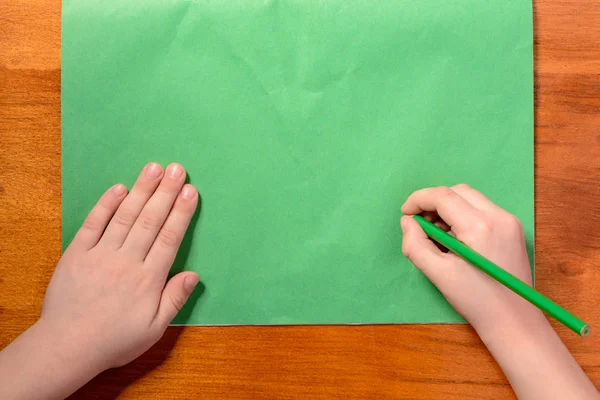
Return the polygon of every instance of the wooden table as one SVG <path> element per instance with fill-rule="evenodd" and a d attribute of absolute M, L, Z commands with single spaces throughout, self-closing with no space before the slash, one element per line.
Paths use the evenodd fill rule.
<path fill-rule="evenodd" d="M 507 381 L 472 329 L 465 325 L 400 326 L 250 327 L 169 328 L 164 338 L 153 349 L 126 367 L 104 373 L 76 394 L 76 398 L 111 398 L 115 397 L 236 399 L 241 398 L 366 398 L 371 399 L 394 398 L 494 399 L 514 397 Z M 536 286 L 598 329 L 585 341 L 554 323 L 564 341 L 596 385 L 600 386 L 600 233 L 600 0 L 537 0 L 535 5 L 536 263 Z M 60 45 L 60 2 L 48 0 L 0 0 L 0 348 L 5 346 L 38 318 L 46 285 L 59 258 L 61 247 Z"/>

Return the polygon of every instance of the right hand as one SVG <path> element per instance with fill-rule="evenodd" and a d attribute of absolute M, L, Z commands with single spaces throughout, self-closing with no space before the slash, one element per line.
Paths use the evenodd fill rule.
<path fill-rule="evenodd" d="M 429 239 L 411 215 L 421 214 L 479 253 L 528 284 L 532 284 L 532 275 L 525 244 L 524 234 L 520 221 L 514 216 L 496 205 L 482 194 L 465 184 L 450 187 L 438 187 L 419 190 L 410 195 L 402 207 L 403 216 L 401 222 L 403 233 L 403 252 L 417 268 L 423 272 L 462 316 L 464 317 L 478 330 L 498 324 L 511 325 L 524 323 L 528 324 L 535 320 L 545 319 L 540 311 L 525 300 L 475 267 L 451 252 L 444 252 Z"/>

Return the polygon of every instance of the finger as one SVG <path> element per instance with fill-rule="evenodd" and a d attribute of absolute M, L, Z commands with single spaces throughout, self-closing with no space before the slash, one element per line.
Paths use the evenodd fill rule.
<path fill-rule="evenodd" d="M 401 219 L 401 225 L 403 233 L 402 248 L 403 254 L 420 270 L 431 280 L 437 269 L 443 261 L 442 252 L 427 236 L 416 221 L 412 218 L 404 215 Z"/>
<path fill-rule="evenodd" d="M 459 184 L 451 187 L 451 189 L 457 193 L 476 208 L 486 211 L 495 211 L 500 208 L 485 196 L 485 195 L 466 184 Z"/>
<path fill-rule="evenodd" d="M 185 171 L 181 165 L 174 163 L 169 165 L 164 176 L 155 192 L 145 205 L 142 210 L 126 238 L 122 246 L 125 251 L 130 252 L 137 258 L 144 259 L 156 238 L 158 233 L 170 212 L 174 202 L 184 183 L 185 177 Z"/>
<path fill-rule="evenodd" d="M 451 227 L 442 220 L 440 219 L 434 221 L 434 225 L 438 226 L 438 227 L 446 232 L 449 232 L 451 229 Z"/>
<path fill-rule="evenodd" d="M 459 234 L 468 230 L 470 226 L 476 226 L 479 222 L 479 217 L 476 209 L 457 193 L 448 187 L 436 187 L 419 190 L 410 195 L 402 207 L 402 212 L 409 215 L 419 214 L 426 211 L 436 211 L 441 218 L 454 230 Z"/>
<path fill-rule="evenodd" d="M 421 216 L 425 218 L 427 220 L 433 223 L 441 229 L 445 231 L 445 232 L 449 232 L 451 228 L 450 227 L 450 226 L 443 221 L 436 212 L 428 211 L 424 211 L 426 212 L 421 213 Z M 444 248 L 436 242 L 433 243 L 437 246 L 435 247 L 437 247 L 443 251 L 447 250 Z"/>
<path fill-rule="evenodd" d="M 436 220 L 439 220 L 439 215 L 434 211 L 426 211 L 421 214 L 426 220 L 432 222 Z"/>
<path fill-rule="evenodd" d="M 197 284 L 199 280 L 198 275 L 192 272 L 183 272 L 174 276 L 168 281 L 163 290 L 155 319 L 155 322 L 160 326 L 166 328 L 185 304 Z"/>
<path fill-rule="evenodd" d="M 87 217 L 74 238 L 70 246 L 72 246 L 88 250 L 96 245 L 105 231 L 107 225 L 113 216 L 115 212 L 127 194 L 127 188 L 121 184 L 116 184 L 104 193 Z"/>
<path fill-rule="evenodd" d="M 446 224 L 443 220 L 439 219 L 432 223 L 450 235 L 454 237 L 456 237 L 456 235 L 452 231 L 450 226 Z M 448 253 L 448 249 L 442 245 L 437 242 L 432 240 L 436 247 L 442 251 L 444 253 Z"/>
<path fill-rule="evenodd" d="M 100 245 L 110 248 L 120 248 L 144 206 L 155 191 L 161 180 L 163 173 L 162 167 L 158 164 L 153 162 L 146 165 L 141 172 L 131 191 L 122 203 L 115 214 L 106 230 Z"/>
<path fill-rule="evenodd" d="M 172 209 L 157 236 L 145 260 L 147 264 L 155 266 L 163 271 L 166 276 L 174 261 L 183 238 L 198 204 L 198 195 L 196 189 L 191 184 L 186 184 L 182 189 L 174 204 Z"/>

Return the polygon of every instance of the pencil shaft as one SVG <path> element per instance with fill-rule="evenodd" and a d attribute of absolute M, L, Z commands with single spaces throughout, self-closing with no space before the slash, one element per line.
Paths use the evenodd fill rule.
<path fill-rule="evenodd" d="M 584 322 L 554 302 L 508 272 L 473 250 L 429 221 L 418 215 L 413 217 L 420 225 L 424 231 L 429 237 L 481 270 L 522 297 L 542 310 L 581 336 L 586 336 L 589 332 L 589 326 Z"/>

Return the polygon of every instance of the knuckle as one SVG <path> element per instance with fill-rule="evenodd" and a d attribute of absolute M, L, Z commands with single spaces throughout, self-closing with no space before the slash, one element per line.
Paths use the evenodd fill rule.
<path fill-rule="evenodd" d="M 154 231 L 158 230 L 161 226 L 162 224 L 162 220 L 158 217 L 157 216 L 148 214 L 149 215 L 145 215 L 140 218 L 140 225 L 143 230 L 150 231 Z"/>
<path fill-rule="evenodd" d="M 176 248 L 179 244 L 181 240 L 181 235 L 172 229 L 168 228 L 163 228 L 159 233 L 157 238 L 163 245 L 167 247 Z"/>
<path fill-rule="evenodd" d="M 100 220 L 102 219 L 95 217 L 97 216 L 89 215 L 84 221 L 82 225 L 83 228 L 85 229 L 94 231 L 103 229 L 104 227 L 104 223 Z"/>
<path fill-rule="evenodd" d="M 132 192 L 137 191 L 141 194 L 146 198 L 154 193 L 156 189 L 156 184 L 153 180 L 146 179 L 137 182 L 132 190 Z"/>
<path fill-rule="evenodd" d="M 113 218 L 113 221 L 118 225 L 127 227 L 131 227 L 134 223 L 136 219 L 136 215 L 132 212 L 127 210 L 121 210 L 115 214 Z"/>
<path fill-rule="evenodd" d="M 521 232 L 523 231 L 523 227 L 522 223 L 519 218 L 512 214 L 507 214 L 504 218 L 504 222 L 509 229 L 514 232 Z"/>
<path fill-rule="evenodd" d="M 414 250 L 414 243 L 411 243 L 411 241 L 404 239 L 402 245 L 402 252 L 405 257 L 414 265 L 417 265 L 416 254 Z"/>
<path fill-rule="evenodd" d="M 114 212 L 116 206 L 114 197 L 103 195 L 97 204 L 97 208 L 98 212 L 103 214 L 110 213 Z"/>
<path fill-rule="evenodd" d="M 180 213 L 182 215 L 187 215 L 192 214 L 195 210 L 197 205 L 195 201 L 191 201 L 188 199 L 184 199 L 184 201 L 176 201 L 173 207 L 174 212 Z"/>
<path fill-rule="evenodd" d="M 462 183 L 455 185 L 453 188 L 460 190 L 470 190 L 471 188 L 471 186 L 465 183 Z"/>
<path fill-rule="evenodd" d="M 411 258 L 411 254 L 409 246 L 406 239 L 404 239 L 402 246 L 402 252 L 404 256 L 410 260 Z"/>
<path fill-rule="evenodd" d="M 178 311 L 180 311 L 184 305 L 185 301 L 181 298 L 178 296 L 173 296 L 170 294 L 168 294 L 168 296 L 170 300 L 173 305 L 177 310 Z"/>
<path fill-rule="evenodd" d="M 438 189 L 438 196 L 441 198 L 445 199 L 449 199 L 454 198 L 457 194 L 450 187 L 444 186 L 440 186 Z"/>
<path fill-rule="evenodd" d="M 163 181 L 159 186 L 156 191 L 159 194 L 170 196 L 171 196 L 178 191 L 178 189 L 177 184 L 173 182 Z"/>
<path fill-rule="evenodd" d="M 489 221 L 487 219 L 479 218 L 473 223 L 473 227 L 472 227 L 475 234 L 479 236 L 483 236 L 490 235 L 493 231 L 493 224 Z"/>

